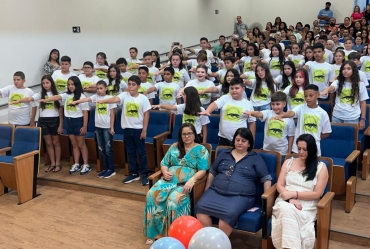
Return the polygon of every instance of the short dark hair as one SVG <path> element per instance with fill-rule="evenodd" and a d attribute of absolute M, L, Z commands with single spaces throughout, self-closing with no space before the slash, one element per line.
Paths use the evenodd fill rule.
<path fill-rule="evenodd" d="M 355 59 L 360 60 L 361 56 L 362 55 L 358 52 L 351 52 L 348 56 L 348 60 L 357 60 Z"/>
<path fill-rule="evenodd" d="M 152 53 L 150 51 L 146 51 L 145 53 L 144 51 L 143 58 L 147 56 L 152 56 Z"/>
<path fill-rule="evenodd" d="M 274 93 L 273 93 L 271 97 L 271 102 L 287 102 L 287 96 L 284 92 L 278 91 Z"/>
<path fill-rule="evenodd" d="M 22 71 L 18 71 L 16 72 L 15 72 L 13 76 L 15 76 L 20 77 L 23 81 L 25 79 L 25 75 Z"/>
<path fill-rule="evenodd" d="M 144 70 L 148 75 L 149 71 L 148 67 L 144 66 L 140 66 L 142 67 L 139 67 L 138 71 L 143 70 Z"/>
<path fill-rule="evenodd" d="M 166 71 L 170 72 L 171 75 L 175 75 L 173 74 L 175 73 L 173 68 L 171 67 L 167 67 L 164 69 L 164 73 Z"/>
<path fill-rule="evenodd" d="M 233 64 L 235 62 L 235 58 L 231 56 L 226 56 L 228 57 L 225 57 L 223 61 L 225 62 L 227 60 L 231 61 Z"/>
<path fill-rule="evenodd" d="M 331 6 L 331 2 L 326 2 L 326 6 L 327 5 Z"/>
<path fill-rule="evenodd" d="M 138 50 L 136 47 L 130 47 L 129 51 L 132 50 L 134 50 L 137 54 Z"/>
<path fill-rule="evenodd" d="M 323 40 L 327 41 L 328 39 L 326 35 L 320 35 L 319 38 L 319 40 Z"/>
<path fill-rule="evenodd" d="M 244 87 L 244 83 L 242 78 L 238 77 L 234 77 L 230 82 L 230 86 L 239 85 L 243 87 Z"/>
<path fill-rule="evenodd" d="M 121 57 L 122 58 L 117 59 L 116 64 L 117 66 L 121 64 L 125 64 L 127 67 L 127 60 L 125 58 Z"/>
<path fill-rule="evenodd" d="M 242 127 L 243 128 L 238 128 L 234 134 L 232 142 L 232 147 L 235 148 L 235 142 L 236 138 L 238 135 L 247 140 L 248 140 L 249 144 L 249 146 L 247 150 L 248 152 L 252 150 L 254 146 L 254 141 L 253 136 L 251 132 L 248 128 Z"/>
<path fill-rule="evenodd" d="M 83 65 L 83 66 L 87 65 L 92 67 L 93 68 L 94 68 L 94 64 L 90 61 L 85 61 Z"/>
<path fill-rule="evenodd" d="M 202 37 L 201 36 L 200 41 L 205 40 L 207 43 L 208 41 L 209 40 L 205 37 Z"/>
<path fill-rule="evenodd" d="M 198 53 L 197 58 L 196 57 L 197 61 L 207 61 L 207 57 L 206 53 Z M 202 49 L 201 51 L 203 51 Z"/>
<path fill-rule="evenodd" d="M 306 91 L 307 90 L 312 90 L 318 92 L 319 92 L 319 89 L 317 85 L 313 84 L 307 84 L 309 85 L 305 86 L 304 90 Z"/>
<path fill-rule="evenodd" d="M 135 75 L 133 75 L 128 78 L 128 82 L 131 81 L 137 84 L 138 85 L 142 84 L 141 83 L 141 81 L 139 77 Z"/>
<path fill-rule="evenodd" d="M 325 49 L 324 45 L 321 43 L 315 43 L 313 47 L 313 50 L 316 49 L 320 48 L 321 49 L 324 51 Z"/>
<path fill-rule="evenodd" d="M 223 35 L 220 35 L 219 38 L 223 38 L 225 39 L 227 38 Z"/>
<path fill-rule="evenodd" d="M 62 56 L 61 59 L 62 62 L 66 62 L 71 63 L 71 58 L 68 56 Z"/>

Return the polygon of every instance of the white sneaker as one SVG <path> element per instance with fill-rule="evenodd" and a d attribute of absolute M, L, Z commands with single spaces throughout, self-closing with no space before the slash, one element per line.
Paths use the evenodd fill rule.
<path fill-rule="evenodd" d="M 71 167 L 70 171 L 69 172 L 70 174 L 74 174 L 76 172 L 81 170 L 81 166 L 78 164 L 73 164 Z"/>
<path fill-rule="evenodd" d="M 91 171 L 91 167 L 87 164 L 83 164 L 85 165 L 82 165 L 82 169 L 80 173 L 80 175 L 82 175 L 86 174 Z"/>

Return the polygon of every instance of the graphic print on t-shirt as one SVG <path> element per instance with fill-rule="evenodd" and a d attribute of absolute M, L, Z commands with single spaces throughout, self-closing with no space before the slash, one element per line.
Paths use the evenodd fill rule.
<path fill-rule="evenodd" d="M 314 134 L 317 133 L 319 126 L 320 121 L 320 117 L 312 114 L 304 114 L 303 119 L 303 130 L 308 133 Z"/>
<path fill-rule="evenodd" d="M 193 125 L 194 126 L 195 126 L 196 118 L 197 117 L 193 115 L 189 115 L 184 113 L 183 116 L 182 123 L 188 123 Z"/>
<path fill-rule="evenodd" d="M 209 98 L 209 94 L 205 93 L 203 94 L 199 94 L 199 97 L 201 100 L 204 99 L 202 100 L 207 99 Z M 196 88 L 198 92 L 206 89 L 207 88 L 196 87 Z"/>
<path fill-rule="evenodd" d="M 176 72 L 174 73 L 173 82 L 179 82 L 182 74 L 180 73 L 182 72 Z"/>
<path fill-rule="evenodd" d="M 128 102 L 126 103 L 125 116 L 129 117 L 138 118 L 139 116 L 139 108 L 140 104 L 138 103 Z"/>
<path fill-rule="evenodd" d="M 227 105 L 225 109 L 225 110 L 223 118 L 224 120 L 234 122 L 238 122 L 238 121 L 242 115 L 242 111 L 243 111 L 242 107 L 235 106 L 229 105 Z"/>
<path fill-rule="evenodd" d="M 272 119 L 270 119 L 268 123 L 268 127 L 267 134 L 268 136 L 281 139 L 283 136 L 283 132 L 285 128 L 286 124 L 285 122 L 282 122 L 278 120 Z"/>
<path fill-rule="evenodd" d="M 340 69 L 335 69 L 335 75 L 338 76 L 340 71 Z"/>
<path fill-rule="evenodd" d="M 251 63 L 249 62 L 245 62 L 244 68 L 244 72 L 247 72 L 251 70 Z"/>
<path fill-rule="evenodd" d="M 144 86 L 140 86 L 139 90 L 138 88 L 138 93 L 142 94 L 148 89 Z"/>
<path fill-rule="evenodd" d="M 128 67 L 132 67 L 138 65 L 136 63 L 132 62 L 128 62 Z M 135 73 L 136 71 L 136 69 L 132 69 L 128 70 L 130 73 Z"/>
<path fill-rule="evenodd" d="M 25 95 L 18 93 L 11 93 L 11 96 L 10 94 L 9 100 L 10 102 L 19 100 L 25 97 L 23 96 Z M 16 106 L 21 107 L 22 103 L 17 103 L 19 104 L 12 104 L 12 106 Z"/>
<path fill-rule="evenodd" d="M 261 93 L 258 95 L 257 96 L 255 92 L 254 97 L 257 100 L 261 100 L 266 101 L 268 97 L 269 93 L 269 89 L 264 87 L 261 87 Z"/>
<path fill-rule="evenodd" d="M 86 81 L 82 81 L 81 84 L 83 88 L 90 87 L 88 86 L 92 85 L 92 82 Z"/>
<path fill-rule="evenodd" d="M 114 91 L 114 85 L 109 85 L 111 86 L 108 86 L 109 95 L 113 96 L 117 96 L 118 95 L 118 91 Z"/>
<path fill-rule="evenodd" d="M 343 88 L 340 95 L 340 103 L 348 104 L 352 104 L 352 98 L 353 98 L 351 93 L 351 89 L 350 88 L 348 89 Z"/>
<path fill-rule="evenodd" d="M 297 106 L 304 103 L 305 102 L 304 97 L 304 93 L 302 92 L 297 92 L 297 93 L 294 98 L 291 98 L 290 101 L 290 105 L 293 106 Z"/>
<path fill-rule="evenodd" d="M 165 100 L 172 100 L 173 98 L 174 93 L 174 89 L 172 88 L 167 88 L 163 87 L 161 90 L 161 94 L 160 99 Z"/>
<path fill-rule="evenodd" d="M 73 97 L 68 97 L 66 103 L 66 110 L 71 111 L 77 111 L 76 106 L 74 105 L 70 105 L 71 102 L 73 102 Z"/>
<path fill-rule="evenodd" d="M 100 79 L 104 79 L 107 78 L 107 73 L 104 72 L 98 69 L 96 69 L 96 74 L 95 72 L 96 76 Z"/>
<path fill-rule="evenodd" d="M 273 60 L 271 60 L 270 63 L 270 68 L 273 70 L 281 70 L 280 64 L 279 61 Z"/>
<path fill-rule="evenodd" d="M 298 59 L 293 59 L 292 61 L 294 64 L 295 65 L 299 64 L 300 60 Z"/>
<path fill-rule="evenodd" d="M 312 75 L 313 77 L 313 82 L 316 82 L 325 83 L 326 69 L 313 69 Z"/>
<path fill-rule="evenodd" d="M 151 72 L 148 73 L 147 82 L 148 82 L 152 84 L 153 84 L 153 75 L 155 75 Z"/>
<path fill-rule="evenodd" d="M 67 80 L 57 78 L 55 82 L 57 90 L 60 91 L 65 91 L 66 89 L 67 84 Z"/>
<path fill-rule="evenodd" d="M 365 60 L 364 67 L 364 72 L 370 73 L 370 62 L 368 59 L 366 62 Z"/>
<path fill-rule="evenodd" d="M 108 113 L 107 108 L 108 105 L 106 104 L 101 103 L 97 103 L 96 106 L 96 110 L 98 114 L 106 115 Z"/>

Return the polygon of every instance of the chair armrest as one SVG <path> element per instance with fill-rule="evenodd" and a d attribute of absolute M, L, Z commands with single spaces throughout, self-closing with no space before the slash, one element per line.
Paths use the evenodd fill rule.
<path fill-rule="evenodd" d="M 149 190 L 162 176 L 162 172 L 160 171 L 158 171 L 148 177 L 149 183 Z"/>
<path fill-rule="evenodd" d="M 277 197 L 278 197 L 278 193 L 276 184 L 272 185 L 268 190 L 263 193 L 261 197 L 262 199 L 262 236 L 263 238 L 267 238 L 268 220 L 271 218 L 272 214 L 272 208 Z"/>
<path fill-rule="evenodd" d="M 33 151 L 17 156 L 13 158 L 15 160 L 13 161 L 21 160 L 25 158 L 26 158 L 39 154 L 39 152 L 40 151 L 37 150 Z"/>
<path fill-rule="evenodd" d="M 329 236 L 331 223 L 332 201 L 334 197 L 335 194 L 332 192 L 327 192 L 323 198 L 318 202 L 317 207 L 317 213 L 316 242 L 316 248 L 328 248 L 329 242 Z"/>
<path fill-rule="evenodd" d="M 9 151 L 13 148 L 11 147 L 6 147 L 1 149 L 0 148 L 0 153 L 4 153 Z"/>
<path fill-rule="evenodd" d="M 368 126 L 364 132 L 363 134 L 367 136 L 370 136 L 370 126 Z"/>
<path fill-rule="evenodd" d="M 345 162 L 349 163 L 353 163 L 357 158 L 360 154 L 360 151 L 359 150 L 356 150 L 352 151 L 352 153 L 346 158 Z"/>
<path fill-rule="evenodd" d="M 317 208 L 323 210 L 321 209 L 329 208 L 329 206 L 335 195 L 334 192 L 327 192 L 321 199 L 317 204 Z"/>
<path fill-rule="evenodd" d="M 154 140 L 156 140 L 164 138 L 168 137 L 171 133 L 169 131 L 165 131 L 167 132 L 164 132 L 153 137 Z M 162 139 L 164 140 L 166 139 Z"/>
<path fill-rule="evenodd" d="M 191 192 L 190 191 L 191 209 L 191 213 L 194 217 L 195 214 L 194 211 L 194 207 L 201 197 L 203 195 L 206 183 L 207 183 L 208 175 L 208 170 L 205 175 L 195 183 Z"/>

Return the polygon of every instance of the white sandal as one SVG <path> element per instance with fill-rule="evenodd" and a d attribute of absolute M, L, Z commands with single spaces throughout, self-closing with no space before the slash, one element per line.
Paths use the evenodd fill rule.
<path fill-rule="evenodd" d="M 145 244 L 148 245 L 152 245 L 154 242 L 154 240 L 152 239 L 147 239 Z"/>

